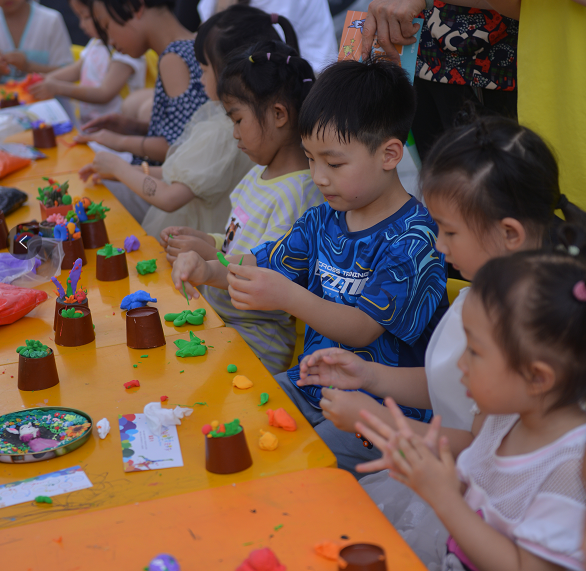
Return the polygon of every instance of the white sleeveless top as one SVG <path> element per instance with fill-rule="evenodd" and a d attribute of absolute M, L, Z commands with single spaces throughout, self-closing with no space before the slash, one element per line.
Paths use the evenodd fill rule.
<path fill-rule="evenodd" d="M 434 414 L 442 416 L 442 426 L 457 429 L 471 431 L 474 415 L 472 408 L 475 402 L 466 395 L 466 389 L 460 381 L 462 374 L 456 364 L 466 348 L 466 337 L 462 323 L 462 307 L 469 288 L 464 288 L 440 321 L 433 333 L 427 348 L 425 356 L 425 369 L 428 385 L 428 389 Z"/>

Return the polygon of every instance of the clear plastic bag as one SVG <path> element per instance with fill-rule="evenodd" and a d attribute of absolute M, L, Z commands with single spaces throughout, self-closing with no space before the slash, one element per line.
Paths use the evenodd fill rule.
<path fill-rule="evenodd" d="M 27 260 L 21 260 L 8 253 L 4 253 L 0 254 L 0 282 L 23 287 L 33 288 L 49 281 L 53 277 L 59 276 L 61 272 L 61 265 L 64 255 L 62 242 L 53 239 L 43 238 L 41 248 L 35 257 Z"/>

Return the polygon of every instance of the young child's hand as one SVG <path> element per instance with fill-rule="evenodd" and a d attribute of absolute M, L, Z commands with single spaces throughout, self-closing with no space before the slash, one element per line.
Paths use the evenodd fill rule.
<path fill-rule="evenodd" d="M 316 385 L 331 386 L 340 389 L 350 390 L 364 387 L 368 366 L 366 361 L 349 351 L 335 347 L 319 350 L 305 357 L 300 364 L 300 380 L 296 383 L 300 386 Z"/>
<path fill-rule="evenodd" d="M 323 388 L 320 403 L 324 417 L 329 420 L 339 429 L 348 432 L 355 432 L 355 424 L 360 418 L 360 411 L 365 410 L 369 410 L 375 412 L 380 406 L 375 399 L 362 392 L 355 391 L 349 392 L 335 389 Z"/>
<path fill-rule="evenodd" d="M 80 169 L 79 174 L 80 178 L 85 182 L 91 177 L 93 182 L 97 184 L 103 180 L 116 180 L 117 176 L 116 172 L 119 167 L 127 164 L 123 159 L 109 152 L 99 152 L 94 156 L 94 161 L 90 164 L 85 166 Z"/>
<path fill-rule="evenodd" d="M 395 428 L 391 427 L 388 423 L 382 420 L 370 410 L 364 409 L 359 413 L 363 420 L 355 423 L 355 429 L 363 435 L 379 449 L 383 454 L 382 458 L 368 463 L 360 464 L 355 468 L 359 472 L 372 472 L 387 469 L 395 471 L 394 454 L 397 449 L 397 438 L 409 439 L 415 435 L 401 410 L 392 398 L 385 398 L 385 404 L 393 418 Z M 437 455 L 437 444 L 441 422 L 441 416 L 434 416 L 423 439 L 424 443 L 432 453 Z"/>
<path fill-rule="evenodd" d="M 15 51 L 11 52 L 3 53 L 3 57 L 6 63 L 15 67 L 20 71 L 27 72 L 28 66 L 28 61 L 26 56 L 23 52 L 19 51 Z"/>
<path fill-rule="evenodd" d="M 183 293 L 183 283 L 185 283 L 186 292 L 189 298 L 197 299 L 200 295 L 191 284 L 199 285 L 205 283 L 209 277 L 209 270 L 207 262 L 195 252 L 192 251 L 179 254 L 173 265 L 172 274 L 172 280 L 177 290 Z"/>
<path fill-rule="evenodd" d="M 192 229 L 188 227 L 178 226 L 169 226 L 162 230 L 160 234 L 160 242 L 162 246 L 166 247 L 170 236 L 191 235 Z"/>
<path fill-rule="evenodd" d="M 231 263 L 228 267 L 229 273 L 227 279 L 229 286 L 228 290 L 235 308 L 243 310 L 261 310 L 265 311 L 280 310 L 287 311 L 288 304 L 290 297 L 291 286 L 295 284 L 279 273 L 269 269 Z"/>
<path fill-rule="evenodd" d="M 110 113 L 96 118 L 81 126 L 81 130 L 86 134 L 92 134 L 102 130 L 107 130 L 121 134 L 130 134 L 128 122 L 127 118 L 118 113 Z"/>
<path fill-rule="evenodd" d="M 124 150 L 122 147 L 122 142 L 123 136 L 108 130 L 104 129 L 95 132 L 80 134 L 73 138 L 76 143 L 86 143 L 93 141 L 105 146 L 113 150 L 120 152 Z"/>
<path fill-rule="evenodd" d="M 5 54 L 0 53 L 0 75 L 8 75 L 10 72 L 9 65 L 4 55 Z"/>
<path fill-rule="evenodd" d="M 59 94 L 58 86 L 58 82 L 50 78 L 45 78 L 44 80 L 38 83 L 31 85 L 28 89 L 29 93 L 37 100 L 41 100 L 50 99 L 54 97 Z"/>
<path fill-rule="evenodd" d="M 204 253 L 209 249 L 210 243 L 201 237 L 186 235 L 173 235 L 173 238 L 169 238 L 166 245 L 167 259 L 170 263 L 173 263 L 179 254 L 185 252 L 193 251 L 204 257 Z M 213 245 L 215 246 L 215 241 Z"/>

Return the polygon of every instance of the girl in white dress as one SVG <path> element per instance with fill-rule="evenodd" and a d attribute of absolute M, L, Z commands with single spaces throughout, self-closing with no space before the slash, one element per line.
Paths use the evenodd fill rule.
<path fill-rule="evenodd" d="M 438 438 L 437 421 L 425 437 L 401 430 L 396 431 L 365 410 L 363 422 L 356 427 L 384 453 L 377 465 L 385 464 L 393 478 L 417 492 L 433 509 L 450 535 L 438 565 L 445 571 L 523 570 L 550 571 L 561 569 L 583 570 L 582 528 L 586 511 L 586 495 L 582 481 L 582 462 L 586 440 L 586 414 L 583 405 L 586 394 L 586 353 L 583 346 L 586 335 L 586 266 L 578 254 L 584 245 L 583 230 L 564 234 L 562 252 L 523 252 L 489 261 L 477 273 L 463 306 L 462 317 L 468 345 L 458 364 L 462 374 L 461 384 L 487 418 L 472 445 L 460 454 L 456 464 L 446 436 Z M 386 402 L 400 427 L 404 420 L 391 398 Z M 363 471 L 372 468 L 365 464 L 357 468 Z M 437 568 L 429 561 L 429 569 Z"/>

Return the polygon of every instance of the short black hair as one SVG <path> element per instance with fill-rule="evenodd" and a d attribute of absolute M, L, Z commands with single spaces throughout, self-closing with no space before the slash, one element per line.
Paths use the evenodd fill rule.
<path fill-rule="evenodd" d="M 291 23 L 284 17 L 279 15 L 275 18 L 259 9 L 241 4 L 236 4 L 214 15 L 199 26 L 194 44 L 195 55 L 198 62 L 204 65 L 211 65 L 217 77 L 219 78 L 230 56 L 262 40 L 281 40 L 273 25 L 275 19 L 285 34 L 285 42 L 299 52 L 297 37 Z"/>
<path fill-rule="evenodd" d="M 349 143 L 351 139 L 355 139 L 366 146 L 373 154 L 386 139 L 397 138 L 404 144 L 407 140 L 415 113 L 416 103 L 415 91 L 405 71 L 395 64 L 379 57 L 362 62 L 347 60 L 334 63 L 323 71 L 303 105 L 299 119 L 299 130 L 302 138 L 309 138 L 317 127 L 316 135 L 325 134 L 326 128 L 334 128 L 340 142 Z"/>
<path fill-rule="evenodd" d="M 219 80 L 217 90 L 219 99 L 223 101 L 229 97 L 242 101 L 253 110 L 261 126 L 264 124 L 265 113 L 269 106 L 277 102 L 283 103 L 291 116 L 292 123 L 296 124 L 301 107 L 316 80 L 310 64 L 300 56 L 294 48 L 280 41 L 262 41 L 243 52 L 233 56 L 227 64 Z"/>
<path fill-rule="evenodd" d="M 149 8 L 157 8 L 161 7 L 166 8 L 170 11 L 173 11 L 175 6 L 175 0 L 92 0 L 92 4 L 98 1 L 102 2 L 110 16 L 119 24 L 122 25 L 133 18 L 135 13 L 142 7 Z"/>

